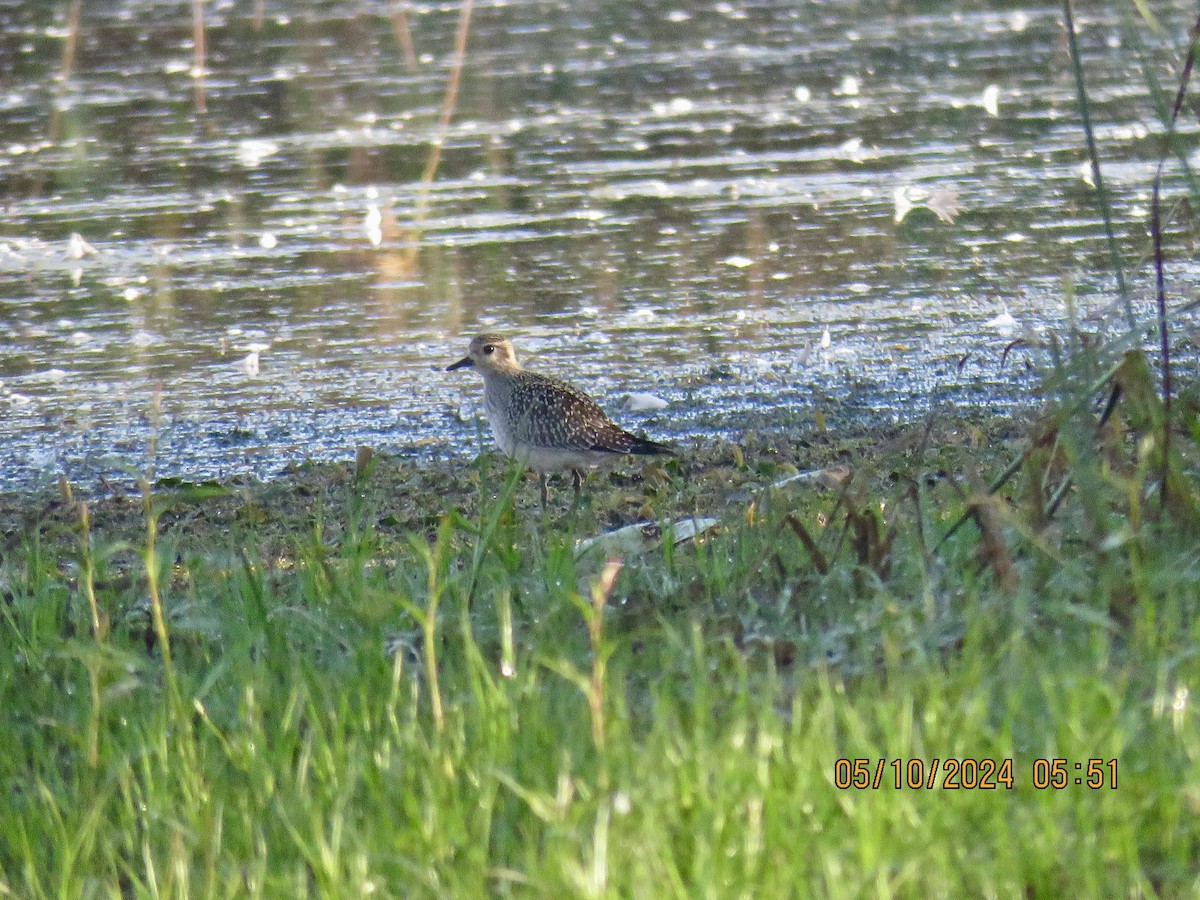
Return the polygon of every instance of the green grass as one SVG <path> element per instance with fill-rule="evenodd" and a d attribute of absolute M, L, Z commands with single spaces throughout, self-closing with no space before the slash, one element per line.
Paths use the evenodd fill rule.
<path fill-rule="evenodd" d="M 716 896 L 1193 896 L 1200 885 L 1200 734 L 1193 695 L 1200 675 L 1200 556 L 1195 402 L 1180 401 L 1170 504 L 1160 511 L 1152 396 L 1142 367 L 1123 368 L 1125 398 L 1106 427 L 1060 403 L 1023 437 L 956 422 L 876 440 L 763 441 L 696 452 L 640 485 L 621 475 L 592 479 L 583 509 L 538 515 L 534 487 L 483 467 L 429 474 L 432 495 L 397 497 L 393 465 L 377 460 L 295 492 L 309 507 L 279 500 L 288 489 L 162 488 L 143 512 L 129 499 L 122 531 L 110 503 L 94 505 L 86 540 L 75 500 L 29 505 L 34 528 L 0 560 L 0 896 Z M 628 558 L 610 585 L 601 559 L 575 559 L 574 538 L 634 517 L 641 506 L 669 518 L 710 512 L 723 522 L 702 538 Z M 837 760 L 922 760 L 1011 760 L 1012 790 L 896 788 L 890 764 L 878 789 L 836 786 Z M 813 458 L 846 458 L 855 463 L 850 481 L 749 492 Z M 1033 447 L 1015 477 L 992 498 L 968 484 L 999 469 L 1024 447 Z M 1071 783 L 1060 789 L 1034 787 L 1035 759 L 1065 759 Z M 1073 784 L 1090 759 L 1117 760 L 1116 788 Z M 450 482 L 462 485 L 461 514 L 430 515 Z M 935 551 L 937 541 L 966 509 L 978 514 Z M 1046 507 L 1067 474 L 1073 485 L 1052 517 Z"/>

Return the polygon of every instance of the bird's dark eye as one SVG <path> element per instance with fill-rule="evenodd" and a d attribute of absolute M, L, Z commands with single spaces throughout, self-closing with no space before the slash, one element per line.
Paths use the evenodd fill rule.
<path fill-rule="evenodd" d="M 492 354 L 495 349 L 494 345 L 484 345 L 483 352 L 488 355 Z"/>

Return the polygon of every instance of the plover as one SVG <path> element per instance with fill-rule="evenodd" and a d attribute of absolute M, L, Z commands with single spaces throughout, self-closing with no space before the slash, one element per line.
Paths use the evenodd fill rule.
<path fill-rule="evenodd" d="M 466 357 L 447 367 L 447 371 L 474 366 L 484 378 L 486 416 L 501 451 L 539 472 L 543 508 L 547 502 L 546 472 L 571 469 L 576 497 L 579 493 L 583 470 L 601 465 L 624 455 L 658 455 L 675 453 L 671 447 L 633 435 L 616 425 L 587 393 L 559 379 L 527 370 L 521 367 L 511 342 L 499 334 L 487 333 L 472 338 Z"/>

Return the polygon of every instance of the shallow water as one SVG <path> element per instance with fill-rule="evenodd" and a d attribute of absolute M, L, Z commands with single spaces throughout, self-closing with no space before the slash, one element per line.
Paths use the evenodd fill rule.
<path fill-rule="evenodd" d="M 361 443 L 413 458 L 469 457 L 481 444 L 477 377 L 441 371 L 482 328 L 512 331 L 527 362 L 582 383 L 616 413 L 625 393 L 648 392 L 671 402 L 664 412 L 618 414 L 623 423 L 671 440 L 776 423 L 802 424 L 830 405 L 871 420 L 918 416 L 939 402 L 1014 405 L 1032 390 L 1025 352 L 1001 365 L 1002 349 L 1016 338 L 1066 329 L 1069 310 L 1090 331 L 1121 321 L 1093 189 L 1085 182 L 1083 140 L 1057 3 L 994 12 L 981 4 L 737 3 L 479 3 L 474 10 L 461 92 L 432 187 L 419 183 L 437 127 L 458 12 L 457 4 L 412 4 L 408 14 L 418 58 L 410 71 L 393 35 L 392 4 L 264 4 L 260 26 L 249 3 L 208 3 L 206 112 L 198 114 L 187 4 L 129 0 L 85 11 L 72 77 L 59 78 L 66 23 L 33 3 L 0 3 L 0 334 L 0 488 L 66 475 L 83 483 L 150 470 L 197 479 L 245 472 L 268 476 L 301 459 L 351 459 Z M 1150 185 L 1159 146 L 1142 54 L 1165 84 L 1195 8 L 1181 3 L 1153 5 L 1168 30 L 1159 38 L 1123 5 L 1085 12 L 1079 23 L 1100 147 L 1138 311 L 1146 311 L 1151 284 L 1144 261 Z M 1170 261 L 1173 296 L 1190 297 L 1200 273 L 1192 259 Z M 897 223 L 898 195 L 959 209 L 950 222 L 919 206 Z M 1189 120 L 1180 129 L 1189 148 L 1197 131 Z"/>

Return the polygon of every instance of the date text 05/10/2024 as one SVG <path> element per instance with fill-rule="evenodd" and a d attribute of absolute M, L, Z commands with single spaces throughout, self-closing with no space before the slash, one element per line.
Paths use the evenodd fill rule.
<path fill-rule="evenodd" d="M 1007 789 L 1027 785 L 1039 790 L 1047 789 L 1060 790 L 1072 787 L 1116 790 L 1118 782 L 1118 761 L 1114 759 L 1092 759 L 1076 762 L 1067 759 L 1035 758 L 1029 767 L 1027 779 L 1019 778 L 1013 759 L 972 758 L 879 760 L 839 758 L 834 763 L 834 785 L 840 789 L 877 789 L 891 787 L 895 789 L 990 790 Z"/>

